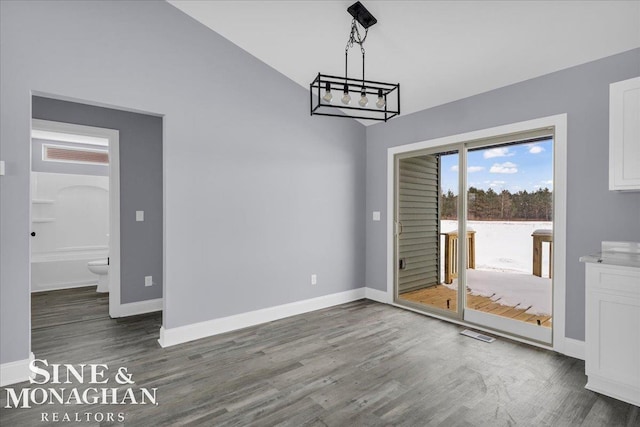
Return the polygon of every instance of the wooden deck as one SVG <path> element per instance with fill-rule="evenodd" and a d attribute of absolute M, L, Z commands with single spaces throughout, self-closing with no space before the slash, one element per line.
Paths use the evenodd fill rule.
<path fill-rule="evenodd" d="M 527 307 L 501 305 L 488 297 L 472 295 L 467 291 L 467 304 L 468 308 L 525 322 L 535 324 L 539 322 L 541 326 L 550 328 L 552 321 L 551 316 L 543 316 L 526 313 Z M 406 292 L 400 295 L 400 299 L 423 304 L 434 307 L 446 310 L 456 311 L 457 307 L 457 292 L 442 285 L 439 285 L 412 291 Z M 447 301 L 450 303 L 447 308 Z"/>

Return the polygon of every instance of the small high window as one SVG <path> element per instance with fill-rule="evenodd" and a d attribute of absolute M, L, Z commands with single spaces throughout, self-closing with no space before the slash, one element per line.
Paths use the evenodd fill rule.
<path fill-rule="evenodd" d="M 89 164 L 97 164 L 108 165 L 109 163 L 108 149 L 94 149 L 75 147 L 51 145 L 45 144 L 43 147 L 43 155 L 42 157 L 44 161 Z"/>

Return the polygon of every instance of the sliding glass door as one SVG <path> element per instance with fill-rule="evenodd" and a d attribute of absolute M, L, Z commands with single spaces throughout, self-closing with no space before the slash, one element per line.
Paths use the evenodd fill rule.
<path fill-rule="evenodd" d="M 469 144 L 467 148 L 466 225 L 468 251 L 473 254 L 473 263 L 467 266 L 465 277 L 466 294 L 464 316 L 466 321 L 537 341 L 550 344 L 552 337 L 552 282 L 553 208 L 552 204 L 553 162 L 553 138 L 544 136 L 537 138 L 503 144 L 477 145 Z M 485 168 L 475 174 L 469 171 Z M 477 176 L 487 170 L 482 179 Z"/>
<path fill-rule="evenodd" d="M 552 339 L 553 239 L 553 133 L 548 129 L 464 143 L 432 150 L 399 154 L 395 160 L 395 270 L 396 302 L 420 310 L 461 320 L 528 339 L 550 344 Z"/>

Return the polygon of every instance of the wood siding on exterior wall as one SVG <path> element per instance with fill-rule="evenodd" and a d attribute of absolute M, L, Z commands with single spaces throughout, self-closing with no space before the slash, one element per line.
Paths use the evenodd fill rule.
<path fill-rule="evenodd" d="M 439 160 L 437 156 L 426 155 L 399 160 L 399 184 L 398 217 L 400 230 L 398 256 L 398 263 L 403 262 L 405 266 L 398 271 L 398 289 L 400 293 L 429 286 L 439 284 L 439 179 Z"/>

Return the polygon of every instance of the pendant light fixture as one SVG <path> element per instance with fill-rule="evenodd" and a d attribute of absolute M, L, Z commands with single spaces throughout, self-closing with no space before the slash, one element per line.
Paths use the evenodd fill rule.
<path fill-rule="evenodd" d="M 310 85 L 310 109 L 311 115 L 320 115 L 382 121 L 386 121 L 400 114 L 400 84 L 396 84 L 365 80 L 365 50 L 363 46 L 367 36 L 369 27 L 377 23 L 376 18 L 358 1 L 349 7 L 346 11 L 353 17 L 348 41 L 345 50 L 345 77 L 319 73 Z M 362 79 L 348 77 L 348 51 L 355 44 L 359 45 L 362 56 Z M 342 88 L 341 102 L 333 102 L 333 95 L 331 91 Z M 352 105 L 352 95 L 358 95 L 356 104 Z M 369 100 L 370 96 L 377 101 L 371 104 Z M 362 38 L 360 26 L 365 32 Z"/>

